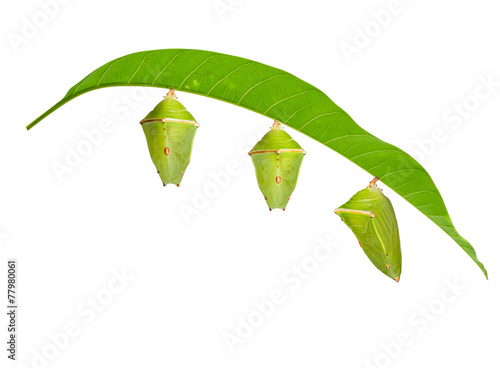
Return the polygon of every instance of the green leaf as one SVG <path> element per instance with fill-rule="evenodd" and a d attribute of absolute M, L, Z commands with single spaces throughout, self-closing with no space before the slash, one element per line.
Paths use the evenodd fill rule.
<path fill-rule="evenodd" d="M 51 113 L 69 101 L 87 92 L 101 88 L 116 86 L 143 86 L 167 88 L 204 95 L 240 106 L 279 121 L 307 135 L 334 150 L 375 176 L 414 206 L 447 233 L 476 262 L 487 278 L 487 271 L 477 257 L 472 245 L 459 234 L 453 225 L 441 196 L 430 176 L 420 164 L 404 151 L 375 137 L 356 124 L 349 115 L 340 108 L 323 92 L 304 81 L 282 70 L 243 58 L 207 51 L 180 49 L 166 49 L 134 53 L 114 60 L 97 69 L 69 90 L 63 99 L 29 125 L 30 129 Z"/>

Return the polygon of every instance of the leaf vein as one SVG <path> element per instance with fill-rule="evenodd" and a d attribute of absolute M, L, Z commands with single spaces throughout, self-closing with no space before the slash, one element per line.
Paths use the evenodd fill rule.
<path fill-rule="evenodd" d="M 301 127 L 300 126 L 301 131 L 303 129 L 309 124 L 313 121 L 318 119 L 324 116 L 334 115 L 338 114 L 342 114 L 339 112 L 330 112 L 332 113 L 327 113 L 319 115 L 314 118 L 310 120 Z"/>
<path fill-rule="evenodd" d="M 218 82 L 213 85 L 211 89 L 207 92 L 207 95 L 211 95 L 210 94 L 215 87 L 223 81 L 227 79 L 230 76 L 236 72 L 240 69 L 246 66 L 253 64 L 253 63 L 250 62 L 242 65 L 241 65 L 237 68 L 232 71 L 223 78 L 218 81 Z"/>
<path fill-rule="evenodd" d="M 136 70 L 130 78 L 128 82 L 127 83 L 127 84 L 131 84 L 130 83 L 134 76 L 135 76 L 142 66 L 147 57 L 151 55 L 151 53 L 150 53 L 146 55 L 145 56 L 141 62 Z"/>
<path fill-rule="evenodd" d="M 273 108 L 275 106 L 285 101 L 299 96 L 307 93 L 316 92 L 313 90 L 308 90 L 310 91 L 305 91 L 283 99 L 275 103 L 268 108 L 264 113 L 265 114 L 267 114 L 269 110 Z M 298 128 L 301 129 L 303 128 Z"/>
<path fill-rule="evenodd" d="M 244 98 L 249 92 L 257 87 L 262 84 L 268 81 L 278 77 L 284 76 L 288 76 L 288 74 L 277 74 L 273 76 L 261 81 L 253 86 L 245 92 L 237 103 L 239 105 Z"/>
<path fill-rule="evenodd" d="M 187 79 L 193 74 L 203 65 L 211 59 L 217 55 L 212 55 L 209 57 L 196 67 L 196 68 L 192 70 L 192 72 L 187 75 L 185 79 L 181 82 L 180 87 L 181 88 L 182 88 Z"/>
<path fill-rule="evenodd" d="M 187 52 L 189 51 L 183 51 L 185 52 L 180 52 L 175 55 L 167 64 L 157 75 L 152 82 L 152 86 L 153 85 L 157 82 L 156 81 L 158 78 L 168 67 L 178 56 Z"/>

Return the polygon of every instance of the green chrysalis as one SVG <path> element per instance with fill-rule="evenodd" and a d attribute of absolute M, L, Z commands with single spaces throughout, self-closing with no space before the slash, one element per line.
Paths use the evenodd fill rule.
<path fill-rule="evenodd" d="M 140 122 L 146 137 L 150 155 L 164 185 L 171 183 L 179 186 L 185 171 L 190 161 L 193 143 L 196 131 L 199 125 L 193 117 L 177 99 L 172 88 L 162 101 Z"/>
<path fill-rule="evenodd" d="M 306 153 L 297 142 L 292 139 L 290 135 L 285 132 L 279 122 L 275 121 L 271 129 L 253 148 L 249 153 L 252 159 L 254 165 L 259 187 L 265 198 L 270 210 L 277 208 L 285 210 L 287 204 L 293 191 L 294 191 L 303 157 Z"/>
<path fill-rule="evenodd" d="M 378 178 L 374 178 L 368 187 L 358 192 L 347 202 L 335 211 L 353 232 L 357 238 L 361 247 L 370 260 L 381 272 L 399 282 L 400 278 L 402 262 L 398 225 L 393 207 L 390 201 L 376 185 Z"/>

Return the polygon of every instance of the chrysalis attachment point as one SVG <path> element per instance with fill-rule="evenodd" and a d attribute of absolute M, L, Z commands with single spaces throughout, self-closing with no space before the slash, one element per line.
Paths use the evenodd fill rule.
<path fill-rule="evenodd" d="M 373 180 L 369 183 L 369 187 L 371 188 L 375 186 L 376 186 L 376 182 L 380 180 L 378 177 L 374 177 L 374 179 L 371 179 Z"/>
<path fill-rule="evenodd" d="M 199 125 L 194 118 L 177 99 L 174 89 L 170 89 L 161 102 L 141 121 L 141 125 L 145 134 L 149 150 L 150 155 L 164 185 L 169 184 L 173 184 L 179 186 L 185 171 L 190 161 L 193 143 L 196 131 Z"/>
<path fill-rule="evenodd" d="M 353 232 L 357 238 L 360 246 L 373 264 L 382 272 L 399 283 L 402 265 L 402 260 L 398 225 L 392 205 L 390 201 L 376 184 L 379 179 L 375 177 L 365 189 L 358 192 L 347 202 L 335 211 Z"/>
<path fill-rule="evenodd" d="M 270 209 L 285 209 L 292 193 L 294 191 L 305 151 L 300 146 L 289 134 L 284 131 L 282 126 L 276 119 L 270 130 L 252 149 L 249 153 L 253 161 L 259 187 Z"/>

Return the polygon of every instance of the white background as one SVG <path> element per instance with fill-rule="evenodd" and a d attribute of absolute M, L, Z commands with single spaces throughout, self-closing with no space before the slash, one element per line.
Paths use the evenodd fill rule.
<path fill-rule="evenodd" d="M 104 367 L 108 366 L 235 367 L 498 367 L 499 321 L 498 152 L 500 86 L 499 7 L 495 1 L 400 1 L 396 8 L 387 1 L 219 1 L 67 1 L 45 15 L 40 1 L 3 2 L 0 9 L 2 70 L 0 141 L 0 231 L 1 289 L 6 287 L 6 258 L 19 259 L 19 363 L 27 367 Z M 157 89 L 111 88 L 93 92 L 72 101 L 28 133 L 24 127 L 58 100 L 90 71 L 115 58 L 132 52 L 161 48 L 200 48 L 246 57 L 287 70 L 323 90 L 369 132 L 415 155 L 431 174 L 444 198 L 457 230 L 473 244 L 490 275 L 489 281 L 452 239 L 394 192 L 380 184 L 393 203 L 399 221 L 403 254 L 403 272 L 399 285 L 375 269 L 358 246 L 355 237 L 332 211 L 371 181 L 371 176 L 339 155 L 296 131 L 288 130 L 307 151 L 298 185 L 286 212 L 268 210 L 256 183 L 251 161 L 245 153 L 271 125 L 270 119 L 225 103 L 180 92 L 177 97 L 200 122 L 191 162 L 180 188 L 163 187 L 151 161 L 139 122 L 161 99 L 164 91 Z M 65 163 L 69 151 L 88 141 L 84 133 L 98 129 L 103 119 L 110 119 L 113 128 L 60 181 L 52 166 Z M 227 184 L 187 221 L 180 209 L 197 205 L 196 194 L 216 185 L 212 175 L 226 171 L 227 164 L 238 166 Z M 252 318 L 261 323 L 230 349 L 223 336 L 237 335 L 241 321 Z M 273 312 L 262 318 L 254 304 L 268 300 L 272 292 L 284 294 Z M 134 278 L 109 299 L 108 284 L 122 271 Z M 450 110 L 468 102 L 468 117 L 450 122 Z M 321 243 L 335 250 L 315 265 L 311 258 Z M 300 285 L 289 277 L 295 266 L 309 267 Z M 342 49 L 358 35 L 358 52 L 348 59 Z M 491 78 L 496 83 L 488 97 L 479 80 Z M 6 336 L 5 301 L 2 297 L 1 337 Z M 61 334 L 69 323 L 79 334 L 66 339 Z M 91 298 L 98 296 L 98 312 L 89 313 Z M 359 32 L 368 28 L 371 36 L 361 45 Z M 375 14 L 388 14 L 382 27 Z M 51 336 L 59 336 L 59 349 L 51 342 Z M 7 361 L 2 341 L 1 367 Z M 226 11 L 216 11 L 216 5 L 227 4 Z M 453 293 L 449 284 L 461 285 Z M 33 31 L 25 22 L 36 22 Z M 474 97 L 479 87 L 482 100 Z"/>

